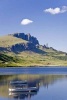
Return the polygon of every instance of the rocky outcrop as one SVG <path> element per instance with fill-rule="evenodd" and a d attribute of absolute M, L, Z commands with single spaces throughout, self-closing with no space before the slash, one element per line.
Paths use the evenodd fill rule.
<path fill-rule="evenodd" d="M 36 37 L 34 37 L 29 34 L 19 33 L 14 33 L 16 34 L 11 34 L 14 36 L 18 38 L 20 38 L 30 42 L 34 44 L 35 45 L 39 45 L 39 42 Z"/>
<path fill-rule="evenodd" d="M 0 51 L 7 52 L 7 51 L 17 53 L 27 50 L 30 51 L 28 50 L 32 51 L 36 51 L 36 47 L 37 48 L 33 43 L 27 42 L 29 43 L 20 43 L 13 45 L 10 47 L 5 47 L 7 48 L 1 47 L 0 46 Z"/>
<path fill-rule="evenodd" d="M 33 44 L 29 42 L 29 43 L 24 44 L 26 43 L 24 43 L 16 44 L 11 47 L 11 51 L 16 52 L 21 52 L 25 50 L 31 50 L 31 51 L 36 49 L 36 46 Z"/>

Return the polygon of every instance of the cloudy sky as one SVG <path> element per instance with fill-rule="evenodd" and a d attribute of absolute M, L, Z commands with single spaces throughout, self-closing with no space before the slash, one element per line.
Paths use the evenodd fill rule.
<path fill-rule="evenodd" d="M 67 0 L 0 0 L 0 36 L 3 35 L 9 34 L 17 32 L 23 32 L 27 34 L 28 33 L 29 33 L 34 36 L 37 37 L 41 45 L 42 44 L 47 44 L 47 42 L 50 47 L 53 47 L 58 50 L 66 51 L 67 53 Z"/>

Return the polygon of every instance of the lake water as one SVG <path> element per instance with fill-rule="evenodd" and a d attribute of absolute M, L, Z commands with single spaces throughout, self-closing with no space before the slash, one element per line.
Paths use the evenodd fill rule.
<path fill-rule="evenodd" d="M 40 67 L 38 68 L 0 68 L 0 100 L 67 100 L 67 68 L 65 67 L 54 67 L 56 68 L 50 67 L 50 68 L 48 67 L 44 68 L 43 66 L 42 68 Z M 15 93 L 14 91 L 13 93 L 9 91 L 9 88 L 13 88 L 17 88 L 19 86 L 14 87 L 14 86 L 11 87 L 11 86 L 10 82 L 14 80 L 22 80 L 22 81 L 27 83 L 23 84 L 23 86 L 21 84 L 20 87 L 21 89 L 21 85 L 22 87 L 23 88 L 28 89 L 32 87 L 36 87 L 37 89 L 35 91 L 31 91 L 27 92 L 27 91 Z"/>

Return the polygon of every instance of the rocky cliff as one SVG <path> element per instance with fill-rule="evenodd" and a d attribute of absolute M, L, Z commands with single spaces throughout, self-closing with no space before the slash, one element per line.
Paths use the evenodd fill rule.
<path fill-rule="evenodd" d="M 19 33 L 13 33 L 15 34 L 10 34 L 13 35 L 15 37 L 23 39 L 32 43 L 35 45 L 39 45 L 39 42 L 36 37 L 34 37 L 29 34 Z"/>

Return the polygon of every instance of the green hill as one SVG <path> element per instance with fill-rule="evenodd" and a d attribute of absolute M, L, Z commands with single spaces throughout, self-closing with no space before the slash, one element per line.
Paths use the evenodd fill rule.
<path fill-rule="evenodd" d="M 36 40 L 38 39 L 34 37 L 29 34 L 20 33 L 16 33 L 14 34 L 10 34 L 6 36 L 0 37 L 0 64 L 1 68 L 3 66 L 50 66 L 52 65 L 57 66 L 55 65 L 60 66 L 67 66 L 67 54 L 65 52 L 59 51 L 56 50 L 51 47 L 47 47 L 44 45 L 45 46 L 40 45 L 38 40 Z"/>
<path fill-rule="evenodd" d="M 9 47 L 16 44 L 23 43 L 27 43 L 27 41 L 19 38 L 17 38 L 11 35 L 6 35 L 8 36 L 0 37 L 0 47 Z"/>

